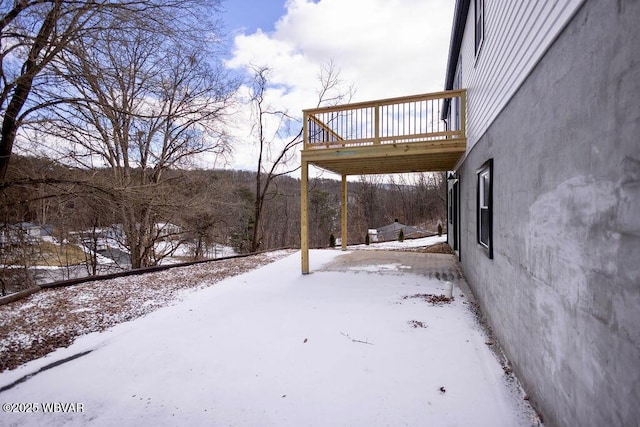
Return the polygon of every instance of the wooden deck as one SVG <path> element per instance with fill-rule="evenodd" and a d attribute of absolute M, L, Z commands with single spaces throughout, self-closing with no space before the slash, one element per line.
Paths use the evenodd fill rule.
<path fill-rule="evenodd" d="M 308 180 L 309 164 L 342 175 L 342 185 L 341 234 L 343 249 L 347 247 L 347 176 L 354 175 L 441 171 L 452 170 L 465 153 L 467 140 L 465 126 L 466 90 L 450 91 L 304 110 L 304 144 L 301 154 L 301 236 L 302 273 L 309 273 L 308 208 Z M 449 122 L 441 120 L 442 116 L 450 117 Z"/>
<path fill-rule="evenodd" d="M 466 148 L 465 122 L 464 118 L 466 95 L 465 90 L 458 90 L 314 109 L 304 110 L 304 146 L 301 154 L 303 163 L 308 163 L 341 175 L 379 174 L 452 170 L 459 159 L 464 155 Z M 455 111 L 459 111 L 459 115 L 453 124 L 440 120 L 441 112 L 452 105 Z"/>

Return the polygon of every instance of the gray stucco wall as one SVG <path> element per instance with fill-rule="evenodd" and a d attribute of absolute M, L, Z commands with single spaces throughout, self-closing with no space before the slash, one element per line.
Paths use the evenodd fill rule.
<path fill-rule="evenodd" d="M 467 157 L 459 171 L 461 178 L 461 255 L 464 272 L 517 373 L 548 426 L 635 426 L 640 424 L 640 1 L 589 0 L 578 12 L 503 111 Z M 494 158 L 493 261 L 476 243 L 476 171 L 489 158 Z"/>

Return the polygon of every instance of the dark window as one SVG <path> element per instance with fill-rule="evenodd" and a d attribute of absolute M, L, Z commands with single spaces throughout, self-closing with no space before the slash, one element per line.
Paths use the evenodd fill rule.
<path fill-rule="evenodd" d="M 449 223 L 453 224 L 453 189 L 449 190 Z"/>
<path fill-rule="evenodd" d="M 489 258 L 493 258 L 493 235 L 492 231 L 493 225 L 493 187 L 492 183 L 493 179 L 493 160 L 489 159 L 478 172 L 478 180 L 477 203 L 478 208 L 477 215 L 477 242 L 487 250 Z"/>
<path fill-rule="evenodd" d="M 484 30 L 485 18 L 484 9 L 484 0 L 474 0 L 475 20 L 475 55 L 477 56 L 479 52 L 481 46 L 484 39 Z"/>

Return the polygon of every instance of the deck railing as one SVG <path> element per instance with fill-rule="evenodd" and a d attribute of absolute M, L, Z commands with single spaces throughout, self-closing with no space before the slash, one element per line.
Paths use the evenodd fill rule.
<path fill-rule="evenodd" d="M 466 138 L 465 122 L 466 100 L 466 90 L 455 90 L 442 92 L 358 103 L 304 110 L 304 149 L 321 149 L 345 147 L 355 147 L 382 144 L 391 144 L 459 138 Z M 448 121 L 440 119 L 446 109 Z"/>

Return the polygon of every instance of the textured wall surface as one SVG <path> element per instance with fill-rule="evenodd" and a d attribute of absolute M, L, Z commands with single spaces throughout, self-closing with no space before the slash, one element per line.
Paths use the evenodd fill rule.
<path fill-rule="evenodd" d="M 560 31 L 584 0 L 564 0 L 560 1 L 485 1 L 485 38 L 478 57 L 475 56 L 475 20 L 474 1 L 471 4 L 466 23 L 466 29 L 461 48 L 461 58 L 458 65 L 461 66 L 461 87 L 469 88 L 467 101 L 469 108 L 473 108 L 474 114 L 469 116 L 467 121 L 468 141 L 469 147 L 473 146 L 512 96 Z"/>
<path fill-rule="evenodd" d="M 466 276 L 531 399 L 543 415 L 545 426 L 639 425 L 640 419 L 640 24 L 640 1 L 586 1 L 496 120 L 469 153 L 461 168 L 461 257 Z M 488 158 L 494 158 L 494 260 L 489 259 L 476 242 L 476 206 L 477 170 Z"/>

